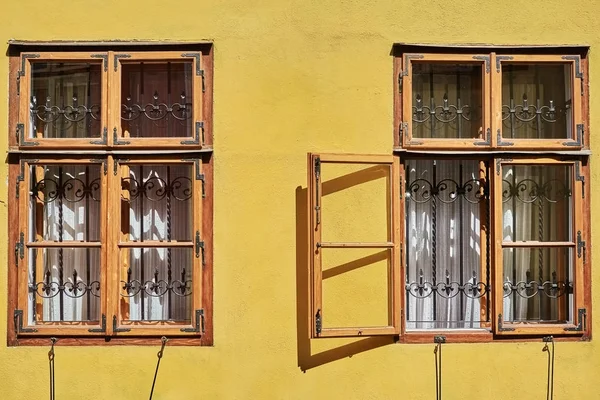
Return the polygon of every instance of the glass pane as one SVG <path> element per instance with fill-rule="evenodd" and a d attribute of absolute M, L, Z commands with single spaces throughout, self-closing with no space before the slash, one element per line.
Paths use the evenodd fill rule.
<path fill-rule="evenodd" d="M 80 138 L 101 137 L 101 64 L 93 64 L 81 62 L 33 62 L 32 67 L 30 109 L 30 137 L 41 138 Z"/>
<path fill-rule="evenodd" d="M 192 305 L 192 248 L 133 248 L 121 250 L 122 257 L 120 306 L 122 319 L 126 321 L 190 321 Z"/>
<path fill-rule="evenodd" d="M 30 165 L 29 200 L 29 241 L 50 241 L 63 242 L 67 241 L 100 242 L 101 173 L 99 164 L 76 165 L 70 164 L 62 165 Z"/>
<path fill-rule="evenodd" d="M 502 109 L 503 129 L 502 136 L 506 138 L 533 139 L 572 138 L 572 109 L 571 68 L 570 64 L 547 63 L 541 64 L 518 63 L 520 64 L 502 64 Z"/>
<path fill-rule="evenodd" d="M 28 276 L 29 292 L 28 301 L 30 309 L 30 324 L 38 322 L 81 321 L 99 321 L 100 309 L 100 248 L 43 248 L 43 249 L 29 249 L 29 263 Z"/>
<path fill-rule="evenodd" d="M 391 170 L 390 165 L 333 163 L 321 163 L 322 194 L 321 203 L 322 241 L 327 242 L 388 242 L 391 238 L 391 192 L 390 188 Z"/>
<path fill-rule="evenodd" d="M 193 117 L 192 62 L 163 62 L 148 62 L 122 63 L 121 122 L 123 136 L 135 138 L 186 137 L 192 136 Z"/>
<path fill-rule="evenodd" d="M 573 241 L 572 216 L 572 165 L 505 165 L 503 169 L 503 187 L 502 191 L 503 209 L 503 241 Z"/>
<path fill-rule="evenodd" d="M 392 325 L 390 301 L 391 252 L 387 249 L 322 249 L 322 323 L 323 328 L 379 327 Z"/>
<path fill-rule="evenodd" d="M 192 176 L 192 164 L 166 164 L 164 165 L 129 165 L 124 168 L 128 173 L 123 173 L 121 197 L 121 218 L 122 240 L 131 241 L 192 241 L 193 213 L 193 204 L 192 179 L 196 179 Z"/>
<path fill-rule="evenodd" d="M 449 63 L 412 63 L 412 119 L 413 125 L 412 136 L 416 138 L 479 138 L 482 132 L 482 69 L 481 65 Z"/>
<path fill-rule="evenodd" d="M 433 329 L 478 328 L 481 321 L 487 321 L 488 299 L 482 299 L 489 289 L 489 262 L 485 275 L 481 277 L 481 267 L 484 241 L 489 225 L 489 209 L 487 193 L 486 168 L 483 162 L 476 160 L 420 160 L 407 160 L 406 167 L 406 189 L 405 193 L 407 266 L 406 271 L 406 317 L 408 329 Z"/>
<path fill-rule="evenodd" d="M 504 248 L 503 253 L 503 288 L 504 292 L 503 309 L 503 321 L 514 322 L 569 323 L 573 321 L 573 249 L 562 247 L 552 248 Z"/>

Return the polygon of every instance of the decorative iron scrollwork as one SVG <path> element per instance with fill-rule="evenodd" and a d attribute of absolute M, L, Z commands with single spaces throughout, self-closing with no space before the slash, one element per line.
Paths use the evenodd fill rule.
<path fill-rule="evenodd" d="M 526 280 L 512 283 L 507 277 L 503 285 L 503 290 L 505 298 L 515 294 L 523 298 L 529 299 L 539 295 L 543 295 L 549 298 L 558 298 L 562 296 L 573 292 L 573 286 L 572 282 L 566 281 L 558 281 L 556 271 L 552 272 L 552 280 L 541 281 L 541 279 L 537 281 L 530 279 L 531 272 L 526 270 Z"/>
<path fill-rule="evenodd" d="M 434 185 L 426 179 L 419 178 L 406 184 L 406 194 L 409 199 L 417 203 L 425 203 L 430 201 L 434 197 L 444 203 L 454 203 L 457 199 L 462 198 L 470 203 L 475 204 L 479 203 L 487 198 L 487 182 L 483 179 L 471 179 L 461 184 L 451 179 L 445 179 L 441 180 Z"/>
<path fill-rule="evenodd" d="M 180 95 L 180 102 L 168 104 L 159 100 L 159 94 L 155 90 L 152 103 L 142 104 L 132 103 L 131 95 L 126 97 L 127 103 L 122 105 L 121 119 L 125 121 L 133 121 L 138 119 L 143 116 L 150 121 L 157 121 L 162 120 L 168 117 L 172 117 L 176 120 L 183 121 L 190 119 L 192 116 L 192 103 L 185 101 L 188 99 L 184 91 Z"/>
<path fill-rule="evenodd" d="M 182 268 L 179 280 L 173 280 L 171 276 L 171 269 L 168 270 L 167 280 L 159 279 L 159 269 L 155 267 L 153 279 L 142 282 L 142 281 L 135 279 L 131 279 L 132 271 L 130 267 L 127 272 L 127 281 L 120 281 L 123 285 L 122 288 L 125 292 L 120 295 L 124 297 L 134 297 L 143 291 L 147 295 L 153 297 L 162 297 L 168 293 L 172 293 L 177 296 L 181 297 L 185 297 L 192 294 L 192 279 L 186 279 L 186 269 Z"/>
<path fill-rule="evenodd" d="M 50 203 L 58 199 L 70 202 L 77 202 L 88 198 L 95 201 L 100 201 L 100 178 L 97 178 L 88 183 L 78 178 L 70 178 L 62 182 L 48 178 L 43 178 L 35 183 L 31 190 L 32 195 L 44 203 Z"/>
<path fill-rule="evenodd" d="M 458 118 L 461 118 L 467 121 L 470 121 L 470 106 L 461 104 L 460 97 L 457 102 L 457 105 L 449 104 L 448 96 L 445 92 L 442 102 L 442 105 L 436 106 L 434 98 L 431 98 L 429 106 L 423 104 L 423 100 L 420 94 L 416 94 L 415 104 L 413 107 L 413 122 L 420 123 L 426 122 L 433 118 L 437 121 L 443 123 L 449 123 L 454 121 Z"/>
<path fill-rule="evenodd" d="M 30 108 L 32 119 L 41 121 L 45 123 L 56 123 L 59 121 L 68 123 L 79 123 L 89 118 L 93 120 L 100 120 L 101 116 L 101 109 L 100 105 L 87 105 L 79 104 L 78 94 L 73 94 L 72 99 L 72 104 L 63 106 L 53 105 L 51 96 L 47 96 L 44 104 L 38 104 L 37 96 L 32 96 Z"/>
<path fill-rule="evenodd" d="M 127 177 L 122 179 L 122 189 L 129 193 L 129 200 L 133 200 L 141 196 L 151 201 L 160 201 L 168 197 L 180 201 L 186 201 L 192 198 L 192 180 L 187 177 L 176 177 L 168 182 L 161 178 L 155 176 L 147 179 L 142 182 L 132 177 Z"/>
<path fill-rule="evenodd" d="M 502 201 L 505 202 L 515 198 L 523 203 L 533 203 L 537 201 L 542 202 L 557 203 L 571 196 L 572 192 L 570 188 L 563 182 L 557 179 L 553 179 L 543 183 L 539 183 L 531 179 L 524 179 L 520 181 L 512 183 L 507 180 L 503 180 Z"/>
<path fill-rule="evenodd" d="M 47 269 L 44 275 L 44 281 L 29 284 L 29 291 L 43 298 L 52 298 L 58 295 L 64 295 L 71 298 L 80 298 L 87 294 L 90 294 L 96 297 L 100 297 L 100 282 L 98 281 L 85 282 L 79 278 L 77 270 L 74 269 L 71 277 L 66 282 L 62 282 L 62 278 L 58 282 L 52 279 L 52 275 L 49 269 Z"/>
<path fill-rule="evenodd" d="M 450 271 L 446 270 L 446 276 L 445 281 L 436 283 L 426 281 L 424 276 L 422 268 L 419 272 L 418 281 L 409 282 L 408 279 L 405 286 L 406 292 L 412 296 L 419 299 L 426 298 L 434 294 L 449 299 L 461 294 L 473 299 L 481 298 L 489 292 L 490 288 L 485 282 L 478 281 L 477 275 L 473 272 L 472 277 L 469 281 L 463 284 L 459 282 L 450 280 Z"/>

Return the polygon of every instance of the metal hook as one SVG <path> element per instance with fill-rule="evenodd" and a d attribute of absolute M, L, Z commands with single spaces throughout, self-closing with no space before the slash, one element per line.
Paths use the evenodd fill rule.
<path fill-rule="evenodd" d="M 152 400 L 154 388 L 160 364 L 161 359 L 163 356 L 164 349 L 167 342 L 168 342 L 168 338 L 164 336 L 162 336 L 161 341 L 162 343 L 161 348 L 157 354 L 158 359 L 157 362 L 155 373 L 153 381 L 150 395 L 149 399 Z"/>
<path fill-rule="evenodd" d="M 159 359 L 162 358 L 165 346 L 168 341 L 168 337 L 167 339 L 164 335 L 161 339 L 162 345 L 160 350 L 157 354 L 157 355 Z"/>
<path fill-rule="evenodd" d="M 542 339 L 543 343 L 544 341 L 544 346 L 542 352 L 548 352 L 548 367 L 547 388 L 547 400 L 553 400 L 554 372 L 554 343 L 553 336 L 547 336 Z M 548 343 L 552 343 L 552 349 L 549 348 Z"/>
<path fill-rule="evenodd" d="M 436 343 L 436 347 L 434 349 L 435 364 L 436 378 L 436 400 L 441 400 L 442 398 L 442 343 L 446 343 L 446 336 L 434 336 L 434 343 Z"/>
<path fill-rule="evenodd" d="M 57 341 L 57 337 L 52 337 L 50 338 L 51 344 L 51 348 L 49 352 L 48 353 L 49 364 L 50 386 L 50 400 L 54 400 L 55 398 L 55 385 L 54 362 L 55 354 L 54 350 L 54 346 Z"/>

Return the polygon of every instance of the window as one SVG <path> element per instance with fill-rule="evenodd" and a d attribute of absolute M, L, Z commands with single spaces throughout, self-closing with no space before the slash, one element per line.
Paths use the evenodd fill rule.
<path fill-rule="evenodd" d="M 590 239 L 586 178 L 588 174 L 587 103 L 585 50 L 575 49 L 564 55 L 561 49 L 500 49 L 490 52 L 432 47 L 430 53 L 410 45 L 396 51 L 395 68 L 398 80 L 395 98 L 396 130 L 394 156 L 380 156 L 312 154 L 309 175 L 311 240 L 313 337 L 383 334 L 399 334 L 404 342 L 428 340 L 441 333 L 460 340 L 483 340 L 540 335 L 581 336 L 590 333 L 586 321 L 590 298 L 590 274 L 586 243 Z M 376 269 L 388 279 L 376 288 Z M 326 176 L 326 163 L 338 168 Z M 343 171 L 337 165 L 361 164 Z M 399 165 L 384 173 L 382 165 Z"/>
<path fill-rule="evenodd" d="M 13 332 L 9 332 L 9 342 L 36 343 L 35 337 L 58 336 L 91 343 L 133 337 L 179 337 L 192 343 L 207 344 L 212 343 L 212 289 L 211 285 L 212 209 L 212 141 L 210 133 L 211 46 L 203 45 L 176 51 L 132 51 L 140 48 L 121 48 L 109 51 L 70 52 L 61 47 L 60 51 L 34 52 L 22 50 L 12 58 L 12 71 L 17 78 L 10 92 L 19 108 L 13 112 L 17 135 L 11 139 L 11 178 L 16 185 L 10 213 L 16 268 L 10 276 Z"/>

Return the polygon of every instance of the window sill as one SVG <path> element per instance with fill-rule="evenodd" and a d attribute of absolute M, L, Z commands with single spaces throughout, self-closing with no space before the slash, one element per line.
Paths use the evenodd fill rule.
<path fill-rule="evenodd" d="M 155 337 L 57 337 L 56 346 L 120 346 L 124 345 L 129 346 L 161 346 L 162 343 L 160 335 Z M 202 337 L 168 337 L 168 346 L 213 346 L 213 339 L 205 335 Z M 51 346 L 50 336 L 46 337 L 24 337 L 8 341 L 8 347 L 35 346 Z"/>
<path fill-rule="evenodd" d="M 408 344 L 433 344 L 435 336 L 444 336 L 446 339 L 445 343 L 487 343 L 496 342 L 500 343 L 517 342 L 539 342 L 546 335 L 508 336 L 502 336 L 494 335 L 489 329 L 463 329 L 461 330 L 414 330 L 407 332 L 400 336 L 397 343 Z M 576 342 L 591 341 L 591 337 L 586 332 L 582 332 L 581 335 L 577 335 L 553 336 L 554 341 L 571 342 Z"/>

